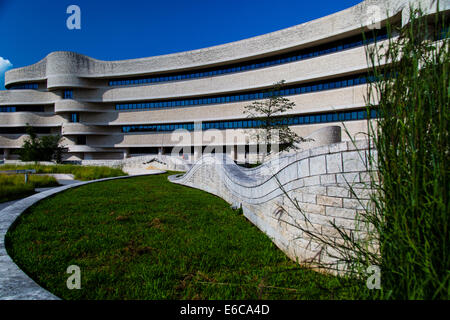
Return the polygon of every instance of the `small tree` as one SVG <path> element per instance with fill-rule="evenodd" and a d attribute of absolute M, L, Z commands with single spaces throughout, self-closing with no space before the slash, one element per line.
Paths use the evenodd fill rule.
<path fill-rule="evenodd" d="M 29 139 L 25 140 L 21 150 L 20 150 L 19 154 L 22 161 L 54 161 L 58 163 L 62 162 L 62 155 L 64 148 L 58 144 L 60 144 L 61 136 L 59 135 L 54 135 L 39 137 L 31 126 L 27 125 L 26 131 L 29 136 Z"/>
<path fill-rule="evenodd" d="M 272 152 L 274 144 L 278 146 L 280 151 L 286 151 L 297 148 L 296 144 L 306 141 L 289 128 L 289 121 L 286 117 L 285 112 L 292 109 L 296 104 L 287 98 L 281 96 L 280 91 L 286 82 L 283 80 L 274 84 L 272 88 L 264 94 L 266 99 L 262 101 L 256 101 L 249 105 L 245 106 L 244 114 L 249 118 L 257 121 L 257 126 L 253 135 L 256 138 L 257 142 L 262 141 L 267 148 L 263 156 Z"/>

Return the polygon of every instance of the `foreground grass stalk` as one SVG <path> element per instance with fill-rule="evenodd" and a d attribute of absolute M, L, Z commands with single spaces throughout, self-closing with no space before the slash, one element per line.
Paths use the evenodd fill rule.
<path fill-rule="evenodd" d="M 397 39 L 391 39 L 387 47 L 369 51 L 368 55 L 372 74 L 381 81 L 374 82 L 369 88 L 368 97 L 379 96 L 379 102 L 368 106 L 379 109 L 380 116 L 370 133 L 378 153 L 378 165 L 380 184 L 374 215 L 383 218 L 375 220 L 380 242 L 383 297 L 395 299 L 448 299 L 450 286 L 450 265 L 448 223 L 449 219 L 448 159 L 450 154 L 449 135 L 449 83 L 450 63 L 448 35 L 436 43 L 448 22 L 445 17 L 438 14 L 432 19 L 424 17 L 420 10 L 411 9 L 411 19 L 407 27 L 392 30 L 399 35 Z M 383 66 L 383 61 L 393 61 L 389 64 Z"/>
<path fill-rule="evenodd" d="M 367 113 L 376 108 L 379 118 L 367 120 L 368 133 L 363 134 L 374 146 L 367 164 L 367 171 L 377 170 L 367 187 L 374 191 L 371 203 L 356 219 L 360 225 L 360 230 L 369 231 L 366 237 L 359 238 L 355 232 L 349 232 L 329 221 L 342 240 L 337 242 L 333 237 L 323 236 L 312 224 L 297 202 L 284 190 L 284 194 L 303 216 L 306 226 L 296 222 L 295 216 L 284 210 L 289 219 L 281 216 L 279 220 L 299 229 L 303 237 L 320 244 L 321 249 L 313 261 L 303 261 L 307 265 L 338 272 L 339 263 L 345 264 L 347 273 L 341 278 L 348 282 L 348 277 L 363 280 L 367 279 L 367 267 L 376 266 L 381 269 L 381 290 L 367 290 L 362 280 L 359 291 L 360 296 L 373 299 L 450 299 L 450 246 L 448 229 L 449 217 L 449 201 L 448 161 L 450 154 L 449 118 L 450 114 L 449 98 L 450 90 L 448 76 L 450 72 L 449 39 L 441 30 L 448 30 L 448 19 L 439 13 L 434 16 L 425 16 L 421 10 L 410 8 L 410 22 L 402 28 L 388 23 L 389 41 L 385 44 L 368 45 L 367 50 L 370 82 L 366 96 Z M 324 253 L 335 260 L 336 264 L 323 264 L 318 257 Z M 347 183 L 352 194 L 356 197 L 351 185 Z"/>

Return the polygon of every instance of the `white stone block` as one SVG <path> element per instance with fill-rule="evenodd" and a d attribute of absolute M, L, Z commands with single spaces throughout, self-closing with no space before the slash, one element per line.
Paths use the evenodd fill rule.
<path fill-rule="evenodd" d="M 365 171 L 369 168 L 367 166 L 366 155 L 365 151 L 353 151 L 351 152 L 347 152 L 343 153 L 343 160 L 344 172 L 358 172 Z"/>
<path fill-rule="evenodd" d="M 302 160 L 310 157 L 310 150 L 308 149 L 309 150 L 305 150 L 297 153 L 296 155 L 296 159 L 298 160 Z"/>
<path fill-rule="evenodd" d="M 368 149 L 369 145 L 369 143 L 367 139 L 360 139 L 362 140 L 351 141 L 347 141 L 347 147 L 349 151 L 356 150 L 364 150 Z"/>
<path fill-rule="evenodd" d="M 310 177 L 304 178 L 304 182 L 306 188 L 306 186 L 320 185 L 320 176 L 312 176 L 314 177 Z"/>
<path fill-rule="evenodd" d="M 350 193 L 348 188 L 342 187 L 328 186 L 327 189 L 327 194 L 328 196 L 341 197 L 350 197 Z"/>
<path fill-rule="evenodd" d="M 315 204 L 316 202 L 316 196 L 315 194 L 305 193 L 303 195 L 303 202 L 306 203 L 310 203 Z"/>
<path fill-rule="evenodd" d="M 303 192 L 318 195 L 327 195 L 327 191 L 325 186 L 317 185 L 316 186 L 312 186 L 304 187 L 302 190 Z"/>
<path fill-rule="evenodd" d="M 337 181 L 338 184 L 342 184 L 346 186 L 348 185 L 352 185 L 355 183 L 359 183 L 360 181 L 359 173 L 346 173 L 344 174 L 338 174 L 336 175 Z"/>
<path fill-rule="evenodd" d="M 322 175 L 320 176 L 320 180 L 322 185 L 326 185 L 335 184 L 336 182 L 336 175 L 334 174 L 329 174 L 325 175 Z"/>
<path fill-rule="evenodd" d="M 310 213 L 325 214 L 325 207 L 321 205 L 312 204 L 304 203 L 299 203 L 299 207 L 303 213 Z"/>
<path fill-rule="evenodd" d="M 347 151 L 348 150 L 346 142 L 339 142 L 341 143 L 336 143 L 329 146 L 330 153 L 334 153 Z"/>
<path fill-rule="evenodd" d="M 345 208 L 352 209 L 364 209 L 364 205 L 368 203 L 363 202 L 366 200 L 350 199 L 344 199 L 343 203 L 343 207 Z"/>
<path fill-rule="evenodd" d="M 343 208 L 333 207 L 326 207 L 326 215 L 332 217 L 336 217 L 350 219 L 354 219 L 356 215 L 356 210 L 352 209 Z"/>
<path fill-rule="evenodd" d="M 324 155 L 320 156 L 314 157 L 310 159 L 310 174 L 311 176 L 316 175 L 326 174 L 327 173 L 326 164 L 326 159 Z"/>
<path fill-rule="evenodd" d="M 310 176 L 309 163 L 309 159 L 304 159 L 298 162 L 298 177 L 301 178 L 307 177 Z"/>
<path fill-rule="evenodd" d="M 338 197 L 332 197 L 320 195 L 318 195 L 316 200 L 317 202 L 317 204 L 328 206 L 338 207 L 342 207 L 343 203 L 343 199 Z"/>
<path fill-rule="evenodd" d="M 368 188 L 353 188 L 352 193 L 352 198 L 364 199 L 367 200 L 371 198 L 371 195 L 375 193 L 375 190 L 372 190 Z"/>
<path fill-rule="evenodd" d="M 342 164 L 342 157 L 341 153 L 336 153 L 327 155 L 326 154 L 327 173 L 340 173 L 343 171 Z"/>
<path fill-rule="evenodd" d="M 322 146 L 310 149 L 310 156 L 313 157 L 318 155 L 322 155 L 327 154 L 331 151 L 329 151 L 329 146 L 327 145 L 323 145 L 325 146 Z"/>

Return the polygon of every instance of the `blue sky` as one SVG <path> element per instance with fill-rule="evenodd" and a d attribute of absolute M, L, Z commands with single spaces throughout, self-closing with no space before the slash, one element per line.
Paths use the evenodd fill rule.
<path fill-rule="evenodd" d="M 202 48 L 234 41 L 278 30 L 315 19 L 345 9 L 362 1 L 360 0 L 323 0 L 319 1 L 285 0 L 117 0 L 106 1 L 94 0 L 0 0 L 0 89 L 3 89 L 4 71 L 12 67 L 19 67 L 35 63 L 51 52 L 61 50 L 78 52 L 102 60 L 117 60 L 152 56 Z M 81 8 L 81 30 L 68 30 L 65 22 L 69 16 L 66 12 L 67 7 L 74 4 Z"/>

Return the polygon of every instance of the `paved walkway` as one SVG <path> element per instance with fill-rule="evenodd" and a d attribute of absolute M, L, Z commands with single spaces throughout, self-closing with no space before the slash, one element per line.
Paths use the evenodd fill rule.
<path fill-rule="evenodd" d="M 15 200 L 7 202 L 0 203 L 0 211 L 9 206 L 17 202 L 18 201 L 20 201 L 20 198 L 19 200 Z"/>
<path fill-rule="evenodd" d="M 49 189 L 35 194 L 27 198 L 2 204 L 0 214 L 0 300 L 53 300 L 60 299 L 41 287 L 24 273 L 12 260 L 7 253 L 5 246 L 5 236 L 9 228 L 18 217 L 28 208 L 39 201 L 55 194 L 71 188 L 91 183 L 110 180 L 129 178 L 134 176 L 126 176 L 122 177 L 108 178 L 90 181 L 70 183 L 62 186 Z M 157 174 L 165 172 L 154 170 L 142 175 Z"/>

